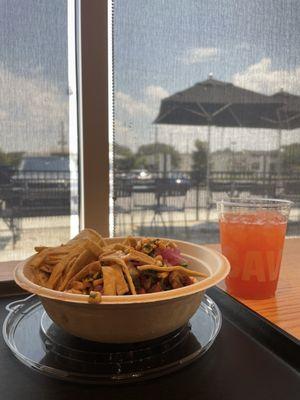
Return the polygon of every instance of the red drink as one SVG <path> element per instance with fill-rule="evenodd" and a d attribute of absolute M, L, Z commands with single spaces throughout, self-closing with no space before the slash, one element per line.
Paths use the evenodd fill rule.
<path fill-rule="evenodd" d="M 229 292 L 239 297 L 246 298 L 259 299 L 268 298 L 274 296 L 277 287 L 284 241 L 286 230 L 288 213 L 283 213 L 281 209 L 264 208 L 264 207 L 256 209 L 244 206 L 242 210 L 238 208 L 238 204 L 234 204 L 234 208 L 224 208 L 220 214 L 220 232 L 222 252 L 227 258 L 231 265 L 231 270 L 226 279 L 227 288 Z"/>

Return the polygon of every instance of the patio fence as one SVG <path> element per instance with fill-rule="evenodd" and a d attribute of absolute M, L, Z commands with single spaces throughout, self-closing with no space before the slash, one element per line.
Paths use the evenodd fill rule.
<path fill-rule="evenodd" d="M 114 184 L 115 224 L 116 233 L 137 233 L 150 226 L 157 231 L 164 225 L 169 229 L 188 223 L 188 228 L 192 229 L 195 224 L 212 222 L 216 221 L 215 208 L 215 202 L 226 196 L 241 196 L 283 198 L 292 200 L 295 204 L 291 220 L 292 234 L 300 235 L 300 173 L 281 174 L 231 171 L 227 172 L 219 171 L 211 173 L 208 189 L 200 172 L 194 171 L 174 171 L 167 173 L 162 171 L 152 174 L 149 179 L 138 179 L 131 176 L 130 172 L 125 173 L 121 171 L 115 174 Z M 0 216 L 13 236 L 13 241 L 16 242 L 20 236 L 21 228 L 20 219 L 30 217 L 38 217 L 70 215 L 72 201 L 78 201 L 71 198 L 71 188 L 77 186 L 77 181 L 71 182 L 69 171 L 21 171 L 10 169 L 0 170 Z M 160 181 L 160 192 L 159 197 L 165 206 L 164 212 L 153 221 L 153 215 L 157 210 L 157 203 L 158 199 L 157 186 Z M 163 186 L 166 182 L 166 189 L 171 185 L 175 188 L 186 188 L 181 192 L 173 190 L 174 194 L 164 193 Z"/>

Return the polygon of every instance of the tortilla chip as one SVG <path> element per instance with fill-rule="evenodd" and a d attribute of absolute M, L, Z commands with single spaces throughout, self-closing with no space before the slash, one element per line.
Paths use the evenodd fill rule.
<path fill-rule="evenodd" d="M 49 248 L 45 246 L 38 246 L 34 247 L 34 248 L 37 253 L 39 253 L 44 250 Z"/>
<path fill-rule="evenodd" d="M 151 270 L 161 272 L 166 272 L 179 271 L 188 275 L 195 276 L 204 277 L 202 278 L 207 278 L 207 274 L 202 273 L 202 272 L 191 270 L 181 266 L 168 266 L 162 267 L 155 265 L 145 265 L 141 266 L 137 266 L 138 271 L 142 271 Z"/>
<path fill-rule="evenodd" d="M 45 259 L 47 256 L 49 252 L 48 248 L 45 248 L 40 252 L 31 257 L 29 261 L 28 260 L 28 265 L 33 268 L 38 268 Z"/>
<path fill-rule="evenodd" d="M 122 295 L 128 292 L 129 292 L 129 288 L 127 284 L 123 274 L 122 269 L 119 265 L 113 265 L 112 267 L 114 271 L 116 284 L 116 290 L 118 295 Z"/>
<path fill-rule="evenodd" d="M 115 295 L 117 294 L 116 289 L 116 282 L 114 269 L 112 267 L 104 266 L 106 267 L 102 267 L 103 281 L 104 282 L 103 289 L 103 294 L 106 295 Z"/>
<path fill-rule="evenodd" d="M 66 266 L 62 273 L 61 274 L 54 287 L 52 288 L 55 290 L 61 290 L 59 289 L 62 285 L 64 280 L 65 280 L 67 272 L 70 271 L 71 271 L 76 261 L 77 257 L 75 256 Z"/>
<path fill-rule="evenodd" d="M 131 249 L 130 250 L 129 254 L 126 255 L 124 259 L 126 261 L 137 261 L 143 264 L 151 264 L 154 262 L 154 258 L 150 257 L 150 256 L 138 251 Z"/>
<path fill-rule="evenodd" d="M 104 260 L 104 262 L 107 258 L 108 257 L 116 257 L 122 259 L 125 257 L 125 253 L 121 250 L 111 250 L 103 253 L 99 256 L 99 260 L 101 261 Z"/>
<path fill-rule="evenodd" d="M 99 261 L 93 261 L 84 267 L 72 277 L 72 279 L 67 283 L 66 287 L 67 289 L 71 287 L 73 282 L 76 281 L 80 281 L 90 273 L 93 272 L 101 272 L 102 268 Z"/>
<path fill-rule="evenodd" d="M 43 285 L 45 281 L 45 279 L 41 280 L 39 272 L 39 269 L 44 263 L 48 253 L 48 249 L 44 248 L 41 252 L 34 255 L 26 262 L 26 267 L 27 265 L 30 269 L 31 274 L 33 282 L 39 285 Z"/>
<path fill-rule="evenodd" d="M 36 275 L 38 280 L 37 284 L 42 285 L 42 286 L 46 285 L 47 282 L 49 278 L 49 274 L 45 273 L 47 272 L 41 271 L 37 271 L 37 275 Z"/>
<path fill-rule="evenodd" d="M 62 277 L 63 273 L 66 268 L 70 268 L 72 263 L 73 263 L 78 255 L 78 252 L 72 252 L 66 256 L 63 257 L 54 267 L 48 282 L 47 283 L 47 287 L 51 289 L 55 288 L 58 282 Z"/>
<path fill-rule="evenodd" d="M 130 290 L 132 294 L 136 294 L 135 286 L 134 286 L 132 278 L 129 272 L 128 266 L 126 264 L 124 260 L 118 257 L 108 256 L 101 258 L 101 262 L 107 262 L 112 264 L 113 265 L 115 264 L 120 265 L 128 283 Z"/>
<path fill-rule="evenodd" d="M 85 239 L 80 241 L 75 242 L 70 246 L 69 246 L 67 255 L 63 256 L 61 260 L 54 266 L 52 273 L 48 282 L 47 287 L 58 290 L 65 290 L 59 288 L 64 288 L 68 282 L 79 270 L 92 261 L 94 261 L 97 259 L 99 252 L 99 247 L 89 240 Z M 73 260 L 75 257 L 76 261 L 74 263 Z M 70 263 L 72 262 L 72 266 Z"/>
<path fill-rule="evenodd" d="M 71 267 L 67 269 L 66 267 L 65 272 L 65 273 L 57 290 L 64 291 L 69 281 L 82 269 L 88 264 L 89 264 L 93 261 L 97 261 L 95 256 L 92 252 L 88 250 L 84 250 L 76 259 L 74 263 Z"/>
<path fill-rule="evenodd" d="M 111 244 L 104 247 L 102 247 L 100 255 L 101 257 L 104 256 L 109 255 L 116 252 L 117 251 L 122 251 L 123 253 L 123 255 L 129 251 L 129 247 L 119 243 L 115 243 L 117 244 Z"/>
<path fill-rule="evenodd" d="M 100 254 L 102 249 L 98 244 L 94 242 L 89 239 L 83 239 L 82 242 L 83 246 L 90 251 L 97 257 L 99 257 Z"/>
<path fill-rule="evenodd" d="M 44 263 L 52 267 L 52 269 L 54 265 L 55 266 L 60 260 L 60 258 L 56 259 L 52 259 L 47 256 L 44 261 Z"/>
<path fill-rule="evenodd" d="M 123 245 L 135 248 L 137 244 L 138 240 L 135 238 L 131 236 L 129 236 L 124 240 Z"/>
<path fill-rule="evenodd" d="M 48 273 L 50 277 L 50 275 L 53 267 L 51 265 L 47 264 L 42 264 L 42 265 L 39 269 L 39 271 L 42 271 Z"/>
<path fill-rule="evenodd" d="M 56 258 L 60 259 L 65 256 L 71 251 L 72 251 L 73 247 L 65 246 L 59 246 L 61 247 L 54 248 L 49 251 L 49 257 Z"/>
<path fill-rule="evenodd" d="M 83 229 L 81 232 L 68 242 L 69 243 L 75 241 L 84 239 L 88 239 L 92 241 L 94 243 L 102 247 L 106 246 L 106 242 L 105 241 L 99 233 L 94 230 L 90 228 L 85 228 L 87 229 Z"/>

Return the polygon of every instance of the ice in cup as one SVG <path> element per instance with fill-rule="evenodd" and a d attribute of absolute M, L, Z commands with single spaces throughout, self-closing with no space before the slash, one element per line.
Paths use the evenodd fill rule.
<path fill-rule="evenodd" d="M 276 290 L 279 276 L 282 254 L 288 218 L 292 202 L 285 200 L 261 199 L 230 199 L 218 202 L 217 206 L 219 218 L 220 236 L 222 252 L 227 258 L 231 265 L 231 270 L 226 279 L 227 291 L 235 296 L 247 299 L 261 299 L 273 297 Z"/>

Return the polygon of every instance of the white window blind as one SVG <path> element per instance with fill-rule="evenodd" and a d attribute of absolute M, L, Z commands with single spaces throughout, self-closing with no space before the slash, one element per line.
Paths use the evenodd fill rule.
<path fill-rule="evenodd" d="M 300 234 L 300 117 L 300 54 L 298 50 L 300 42 L 300 27 L 298 21 L 300 5 L 295 1 L 274 0 L 271 7 L 269 1 L 223 0 L 204 1 L 200 0 L 113 0 L 113 7 L 114 166 L 114 186 L 115 234 L 164 235 L 201 242 L 216 242 L 218 238 L 215 207 L 215 201 L 225 196 L 240 196 L 289 198 L 295 202 L 290 218 L 288 235 Z M 271 113 L 271 106 L 265 106 L 275 93 L 273 103 L 280 100 L 287 108 L 282 111 L 281 125 L 277 119 L 262 125 L 261 112 Z M 253 103 L 246 108 L 243 103 L 249 101 L 250 94 L 244 90 L 254 91 L 265 102 L 254 110 Z M 222 108 L 237 100 L 231 96 L 234 90 L 242 90 L 239 107 L 232 106 L 233 113 L 227 115 Z M 181 104 L 160 109 L 162 100 L 179 93 Z M 201 100 L 186 94 L 186 90 L 204 81 Z M 210 91 L 211 85 L 219 86 L 218 97 L 203 97 L 203 90 Z M 208 123 L 199 122 L 201 112 Z M 249 112 L 252 120 L 245 120 Z"/>
<path fill-rule="evenodd" d="M 78 230 L 78 177 L 77 154 L 77 122 L 75 58 L 75 29 L 74 2 L 65 0 L 42 1 L 28 0 L 3 0 L 0 4 L 0 45 L 1 53 L 0 78 L 0 260 L 20 259 L 32 254 L 34 245 L 43 244 L 50 245 L 65 241 Z"/>

